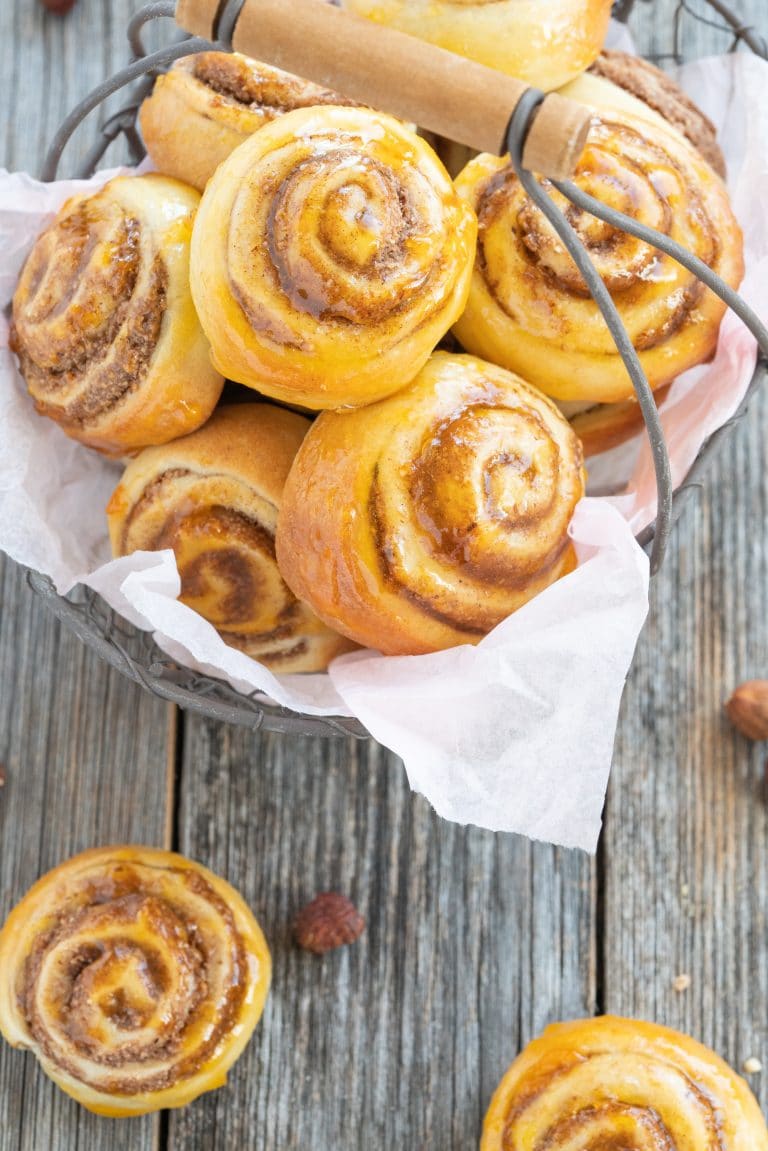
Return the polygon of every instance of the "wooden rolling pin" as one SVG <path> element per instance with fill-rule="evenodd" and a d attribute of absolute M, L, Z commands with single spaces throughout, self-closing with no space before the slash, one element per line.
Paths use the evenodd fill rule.
<path fill-rule="evenodd" d="M 386 112 L 475 149 L 496 154 L 506 152 L 506 138 L 510 117 L 527 87 L 522 82 L 396 30 L 384 27 L 319 0 L 245 0 L 232 37 L 233 48 L 240 52 L 334 90 L 355 101 Z M 592 114 L 582 106 L 555 94 L 548 96 L 538 110 L 526 142 L 522 160 L 527 168 L 555 180 L 570 177 L 583 150 Z M 224 6 L 219 0 L 178 0 L 176 19 L 182 30 L 205 39 L 216 40 L 218 15 Z"/>

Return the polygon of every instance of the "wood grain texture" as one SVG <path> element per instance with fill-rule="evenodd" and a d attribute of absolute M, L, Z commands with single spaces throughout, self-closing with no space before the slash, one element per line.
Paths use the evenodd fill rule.
<path fill-rule="evenodd" d="M 730 684 L 766 668 L 766 507 L 764 453 L 766 402 L 738 433 L 700 502 L 679 525 L 667 569 L 654 587 L 652 614 L 627 691 L 600 862 L 599 917 L 595 917 L 592 873 L 582 858 L 443 824 L 405 791 L 397 760 L 375 749 L 330 747 L 308 741 L 298 763 L 284 740 L 228 732 L 197 720 L 187 722 L 180 825 L 182 849 L 214 861 L 253 900 L 275 949 L 275 989 L 261 1032 L 224 1093 L 199 1102 L 170 1121 L 171 1146 L 270 1148 L 388 1146 L 462 1149 L 475 1146 L 483 1107 L 509 1057 L 548 1020 L 600 1009 L 670 1022 L 711 1043 L 738 1067 L 749 1054 L 764 1055 L 766 850 L 761 755 L 727 730 L 719 706 Z M 326 886 L 340 887 L 356 899 L 372 927 L 352 952 L 318 961 L 293 950 L 285 927 L 301 902 Z M 675 5 L 639 6 L 635 27 L 654 53 L 669 47 L 659 31 Z M 722 38 L 697 26 L 694 55 L 723 44 Z M 673 979 L 685 971 L 694 972 L 688 993 L 674 992 Z M 591 930 L 595 931 L 597 969 L 592 962 Z"/>
<path fill-rule="evenodd" d="M 8 778 L 0 793 L 0 922 L 40 875 L 79 850 L 112 842 L 137 842 L 162 845 L 165 833 L 166 770 L 169 741 L 169 710 L 110 670 L 46 614 L 30 592 L 19 569 L 7 562 L 0 563 L 0 758 Z M 0 1151 L 40 1151 L 44 1146 L 59 1151 L 101 1151 L 107 1143 L 116 1151 L 137 1151 L 156 1146 L 158 1120 L 148 1119 L 117 1123 L 89 1115 L 60 1092 L 41 1073 L 33 1057 L 0 1044 Z"/>
<path fill-rule="evenodd" d="M 166 777 L 168 755 L 173 746 L 169 708 L 145 695 L 98 660 L 49 616 L 31 593 L 20 570 L 0 556 L 0 759 L 8 779 L 0 794 L 0 922 L 40 874 L 77 851 L 108 842 L 133 841 L 162 845 L 167 823 Z M 3 78 L 0 124 L 3 164 L 39 171 L 46 144 L 66 109 L 127 56 L 122 31 L 129 12 L 140 4 L 121 0 L 83 2 L 69 18 L 45 17 L 37 1 L 0 5 L 0 74 Z M 0 1151 L 104 1151 L 145 1151 L 158 1145 L 160 1126 L 158 1118 L 117 1122 L 93 1117 L 57 1090 L 40 1071 L 33 1057 L 0 1044 Z M 87 127 L 67 163 L 74 162 L 92 140 L 95 128 Z"/>
<path fill-rule="evenodd" d="M 768 395 L 758 399 L 716 463 L 705 486 L 676 529 L 664 570 L 653 585 L 651 613 L 625 693 L 602 843 L 604 931 L 600 944 L 603 1004 L 608 1011 L 648 1018 L 687 1031 L 717 1050 L 738 1069 L 752 1055 L 768 1066 L 768 813 L 766 789 L 767 745 L 752 745 L 732 730 L 722 712 L 723 701 L 739 682 L 768 672 Z M 638 5 L 635 22 L 640 39 L 660 51 L 662 21 L 650 11 L 674 6 L 666 0 L 663 5 Z M 692 56 L 726 48 L 730 38 L 688 21 L 684 28 Z M 740 0 L 738 7 L 746 21 L 768 33 L 765 0 Z M 765 1110 L 768 1105 L 768 1074 L 749 1078 Z M 688 991 L 675 992 L 672 981 L 681 973 L 692 977 Z"/>
<path fill-rule="evenodd" d="M 604 836 L 606 933 L 603 943 L 605 1000 L 607 1009 L 653 1018 L 692 1033 L 715 1048 L 736 1067 L 755 1055 L 768 1065 L 768 976 L 765 959 L 768 930 L 768 810 L 766 806 L 766 746 L 750 744 L 731 729 L 722 712 L 723 701 L 738 683 L 768 670 L 768 562 L 767 558 L 768 486 L 765 458 L 768 408 L 764 398 L 755 408 L 712 473 L 707 492 L 681 524 L 671 560 L 654 588 L 651 621 L 639 650 L 625 698 Z M 683 994 L 673 991 L 673 978 L 681 972 L 691 974 L 691 988 Z M 751 1082 L 765 1107 L 768 1102 L 768 1084 L 764 1075 Z"/>
<path fill-rule="evenodd" d="M 270 1149 L 408 1147 L 410 1151 L 474 1147 L 484 1109 L 497 1081 L 519 1046 L 551 1020 L 594 1010 L 594 866 L 585 856 L 444 823 L 408 788 L 401 762 L 375 745 L 257 735 L 194 719 L 187 721 L 181 782 L 180 849 L 224 874 L 242 891 L 264 926 L 275 960 L 274 987 L 261 1028 L 232 1076 L 229 1089 L 200 1100 L 171 1118 L 170 1147 Z M 367 931 L 356 945 L 321 958 L 300 951 L 291 941 L 290 922 L 301 906 L 321 890 L 348 893 L 368 921 Z"/>
<path fill-rule="evenodd" d="M 765 748 L 754 748 L 730 731 L 721 716 L 721 700 L 740 679 L 768 672 L 768 484 L 765 461 L 768 403 L 765 398 L 731 442 L 701 498 L 677 527 L 667 567 L 654 587 L 652 614 L 627 688 L 599 864 L 579 855 L 443 823 L 408 789 L 400 762 L 376 746 L 252 734 L 196 719 L 185 720 L 175 845 L 223 874 L 244 893 L 265 927 L 275 958 L 274 989 L 261 1026 L 226 1088 L 163 1120 L 109 1122 L 85 1114 L 48 1084 L 31 1058 L 0 1045 L 0 1151 L 67 1151 L 242 1148 L 275 1151 L 404 1147 L 409 1151 L 468 1151 L 476 1145 L 482 1113 L 499 1076 L 520 1046 L 552 1019 L 603 1009 L 657 1019 L 691 1031 L 737 1065 L 753 1054 L 768 1064 L 768 1014 Z M 0 793 L 0 917 L 42 871 L 79 848 L 120 838 L 159 844 L 167 826 L 166 759 L 174 747 L 166 710 L 100 664 L 42 612 L 12 565 L 0 568 L 0 760 L 9 780 Z M 123 28 L 143 0 L 81 0 L 68 19 L 44 18 L 34 0 L 0 4 L 0 140 L 5 164 L 37 170 L 61 112 L 125 59 Z M 322 960 L 297 950 L 290 939 L 290 919 L 304 902 L 326 887 L 350 893 L 369 921 L 360 943 Z M 634 24 L 651 51 L 665 51 L 673 0 L 637 3 Z M 690 24 L 685 29 L 695 55 L 727 46 L 727 38 Z M 68 173 L 94 137 L 92 124 L 79 136 L 63 167 Z M 746 19 L 765 24 L 764 0 L 738 0 Z M 671 982 L 682 971 L 691 974 L 690 990 L 677 994 Z M 752 1083 L 768 1104 L 760 1079 Z"/>

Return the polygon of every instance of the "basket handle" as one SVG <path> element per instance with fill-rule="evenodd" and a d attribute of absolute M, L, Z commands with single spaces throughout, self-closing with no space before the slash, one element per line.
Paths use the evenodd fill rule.
<path fill-rule="evenodd" d="M 499 155 L 505 151 L 510 118 L 527 88 L 525 83 L 411 36 L 375 23 L 319 0 L 233 0 L 178 0 L 175 19 L 184 31 L 208 40 L 231 42 L 234 49 L 337 91 L 353 100 L 376 107 L 460 143 Z M 583 151 L 591 121 L 591 111 L 573 101 L 554 94 L 542 101 L 527 137 L 523 156 L 526 167 L 554 180 L 571 176 Z"/>

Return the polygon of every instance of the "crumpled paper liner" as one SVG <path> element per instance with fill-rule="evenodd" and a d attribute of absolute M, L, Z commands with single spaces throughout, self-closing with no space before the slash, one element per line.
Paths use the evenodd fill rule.
<path fill-rule="evenodd" d="M 596 847 L 622 689 L 647 610 L 648 564 L 633 535 L 655 515 L 655 490 L 647 450 L 633 448 L 595 460 L 592 483 L 614 483 L 623 468 L 630 485 L 621 496 L 584 499 L 577 509 L 571 529 L 581 566 L 498 626 L 482 643 L 425 656 L 387 657 L 360 651 L 335 660 L 327 675 L 277 676 L 223 643 L 211 625 L 178 601 L 179 579 L 172 552 L 141 553 L 111 562 L 103 509 L 121 473 L 115 465 L 69 440 L 54 423 L 36 416 L 7 346 L 7 310 L 20 268 L 36 235 L 73 191 L 102 184 L 112 173 L 102 173 L 88 184 L 67 182 L 45 187 L 24 174 L 0 174 L 0 334 L 0 422 L 4 430 L 0 464 L 0 548 L 18 562 L 50 575 L 61 593 L 80 581 L 95 589 L 126 619 L 154 633 L 157 643 L 171 658 L 247 691 L 259 691 L 287 707 L 313 715 L 356 715 L 379 741 L 403 757 L 410 782 L 447 819 L 592 851 Z M 768 65 L 742 54 L 703 62 L 684 68 L 681 81 L 721 127 L 729 161 L 735 205 L 745 230 L 748 262 L 746 297 L 768 318 L 768 109 L 762 100 L 768 80 Z M 724 324 L 716 361 L 679 379 L 662 409 L 677 482 L 683 478 L 706 436 L 732 416 L 745 392 L 755 364 L 755 343 L 732 316 Z"/>

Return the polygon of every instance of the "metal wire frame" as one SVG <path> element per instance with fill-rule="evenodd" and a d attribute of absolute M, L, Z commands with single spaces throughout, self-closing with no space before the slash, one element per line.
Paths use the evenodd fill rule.
<path fill-rule="evenodd" d="M 93 592 L 86 588 L 68 599 L 58 596 L 48 577 L 29 572 L 29 584 L 58 618 L 112 666 L 161 698 L 208 717 L 263 730 L 366 738 L 368 733 L 356 719 L 301 716 L 265 702 L 255 693 L 247 697 L 220 681 L 180 668 L 161 654 L 149 636 L 127 625 Z M 768 374 L 768 333 L 757 317 L 704 266 L 670 243 L 664 249 L 704 280 L 732 306 L 757 336 L 763 355 L 740 411 L 708 440 L 682 485 L 673 496 L 667 451 L 653 398 L 636 354 L 610 298 L 573 229 L 536 179 L 522 167 L 522 149 L 529 126 L 543 95 L 532 91 L 517 109 L 509 128 L 510 155 L 526 190 L 550 220 L 582 272 L 607 322 L 633 382 L 646 422 L 654 458 L 659 494 L 659 517 L 637 539 L 652 552 L 652 569 L 658 571 L 672 526 L 730 429 L 744 416 L 750 399 Z M 63 149 L 82 120 L 114 92 L 137 80 L 131 102 L 102 123 L 100 138 L 81 163 L 79 175 L 91 175 L 110 143 L 123 133 L 134 162 L 145 154 L 136 129 L 136 114 L 157 73 L 180 57 L 212 48 L 209 42 L 189 37 L 150 55 L 144 45 L 143 30 L 150 21 L 175 15 L 176 0 L 155 0 L 134 16 L 127 31 L 134 62 L 93 91 L 65 120 L 54 138 L 44 166 L 43 179 L 54 179 Z M 717 13 L 718 21 L 711 20 L 688 0 L 680 0 L 675 15 L 673 49 L 667 58 L 681 59 L 683 26 L 686 15 L 733 33 L 732 51 L 742 43 L 755 52 L 768 57 L 768 45 L 755 29 L 746 26 L 722 0 L 697 0 Z M 597 203 L 568 182 L 556 185 L 568 199 L 617 227 L 637 233 L 635 222 Z M 226 0 L 219 15 L 216 47 L 227 51 L 245 0 Z M 614 6 L 614 16 L 627 21 L 636 0 L 620 0 Z M 641 237 L 658 246 L 658 235 Z"/>
<path fill-rule="evenodd" d="M 140 631 L 125 621 L 92 589 L 81 587 L 68 597 L 59 596 L 49 577 L 28 570 L 27 583 L 53 614 L 88 647 L 118 671 L 156 696 L 205 717 L 257 730 L 303 735 L 319 735 L 368 739 L 370 734 L 357 720 L 345 717 L 316 717 L 300 715 L 281 707 L 263 702 L 256 691 L 248 695 L 236 691 L 224 682 L 197 673 L 176 664 L 160 651 L 149 633 Z"/>
<path fill-rule="evenodd" d="M 655 60 L 672 60 L 681 64 L 684 59 L 683 43 L 686 16 L 732 36 L 728 51 L 734 51 L 742 44 L 758 55 L 768 58 L 768 39 L 757 29 L 743 21 L 724 0 L 679 0 L 673 19 L 673 43 L 671 52 L 653 55 Z M 614 16 L 626 23 L 637 2 L 648 4 L 655 0 L 617 0 L 613 7 Z M 707 6 L 712 9 L 718 19 L 707 15 L 703 9 Z"/>

